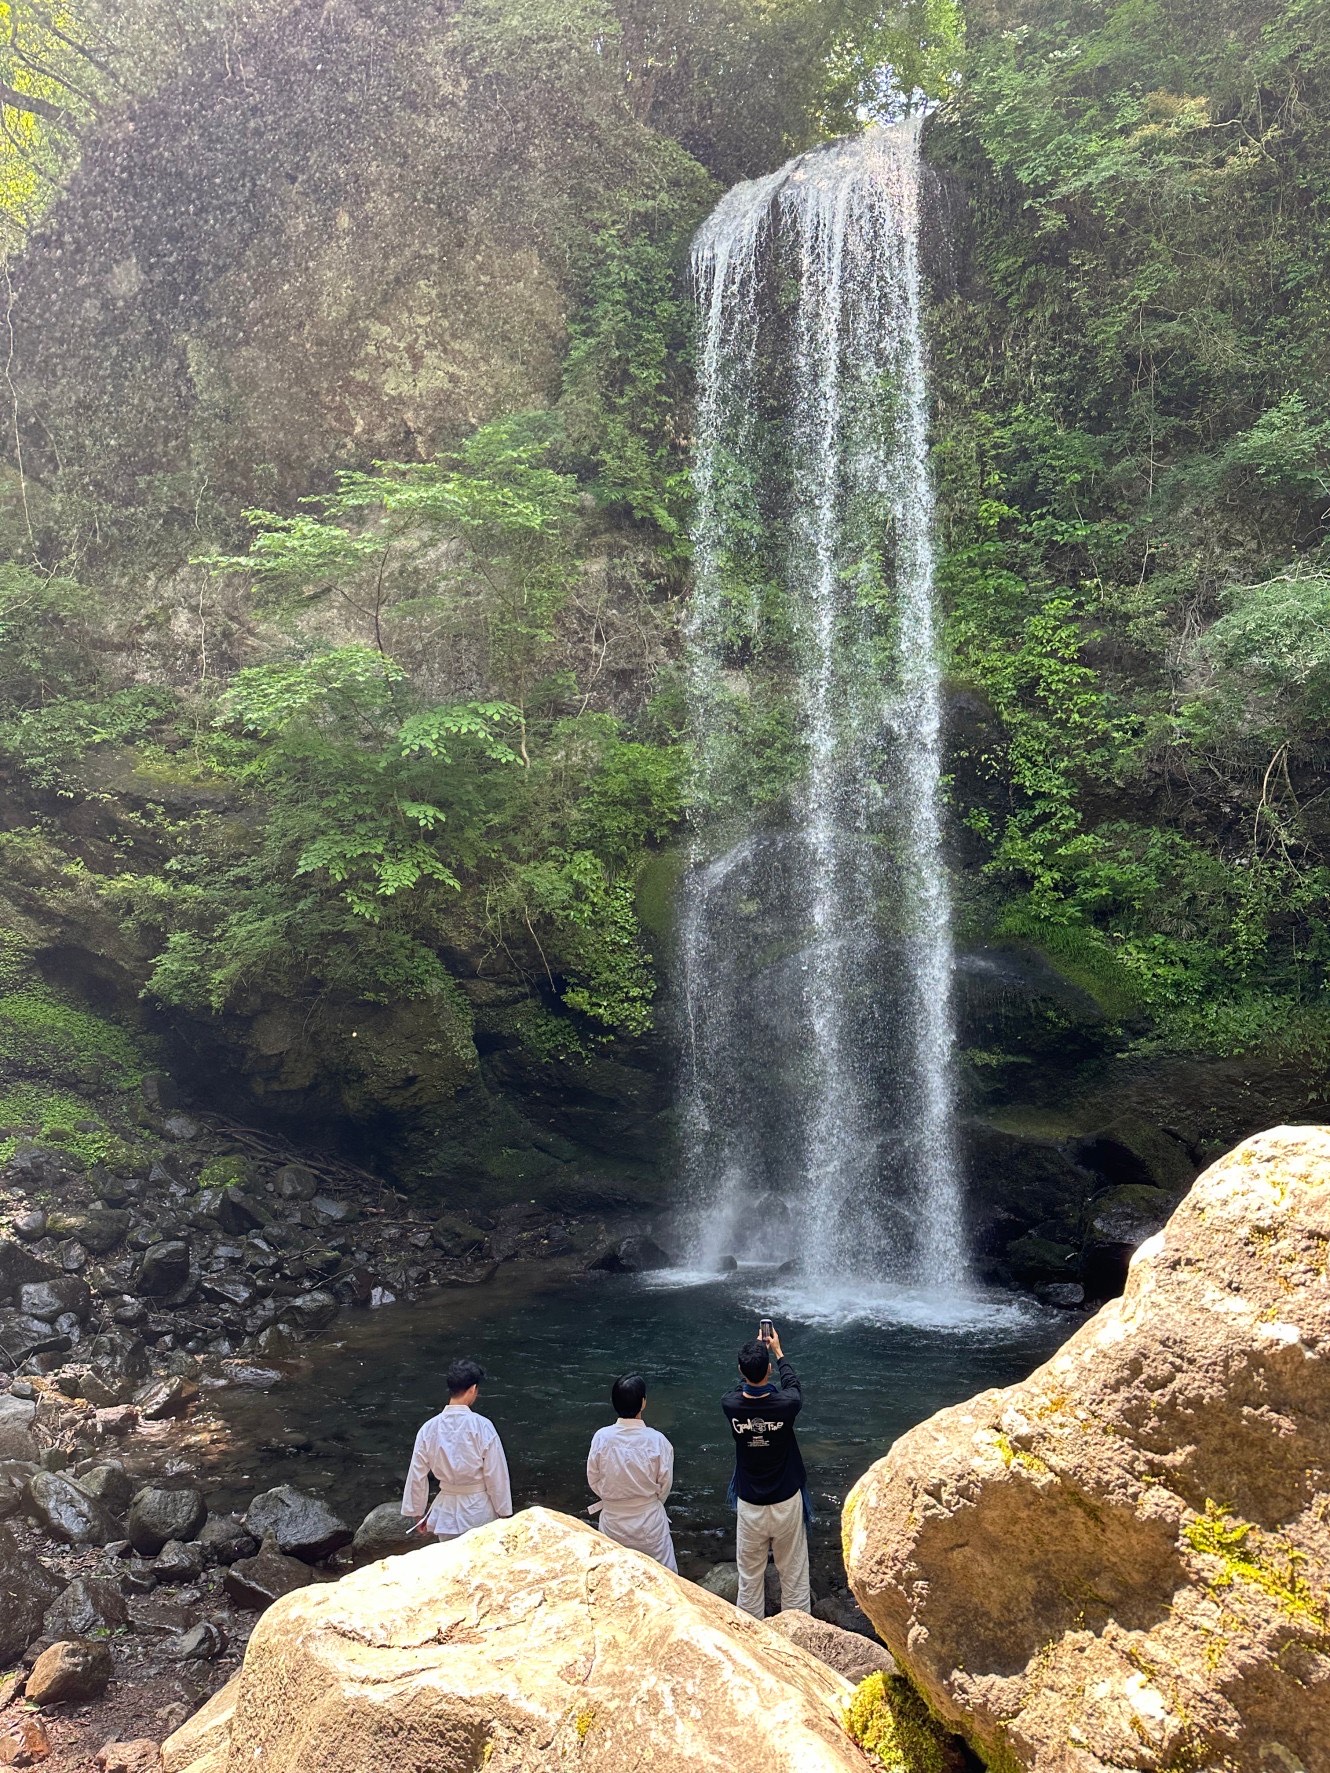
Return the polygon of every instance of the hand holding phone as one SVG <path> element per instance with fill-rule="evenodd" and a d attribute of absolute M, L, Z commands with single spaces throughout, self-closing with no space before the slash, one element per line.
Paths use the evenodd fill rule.
<path fill-rule="evenodd" d="M 758 1340 L 769 1343 L 775 1340 L 775 1331 L 773 1322 L 768 1316 L 760 1318 Z"/>

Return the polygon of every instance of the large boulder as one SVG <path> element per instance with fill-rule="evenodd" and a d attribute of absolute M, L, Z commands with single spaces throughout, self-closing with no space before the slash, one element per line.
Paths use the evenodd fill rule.
<path fill-rule="evenodd" d="M 126 1535 L 139 1555 L 155 1557 L 169 1541 L 185 1541 L 194 1539 L 206 1520 L 207 1510 L 201 1491 L 189 1485 L 169 1486 L 152 1484 L 140 1489 L 133 1498 L 126 1521 Z"/>
<path fill-rule="evenodd" d="M 29 1703 L 41 1706 L 62 1703 L 80 1703 L 98 1697 L 106 1690 L 113 1673 L 113 1662 L 110 1648 L 105 1642 L 82 1639 L 54 1643 L 38 1657 L 27 1680 L 25 1694 Z"/>
<path fill-rule="evenodd" d="M 0 1671 L 16 1661 L 26 1647 L 41 1632 L 44 1613 L 60 1594 L 64 1584 L 35 1557 L 21 1548 L 7 1529 L 0 1526 Z"/>
<path fill-rule="evenodd" d="M 115 1525 L 107 1509 L 96 1499 L 60 1473 L 39 1469 L 29 1480 L 27 1495 L 28 1512 L 51 1537 L 72 1545 L 104 1545 L 116 1537 Z"/>
<path fill-rule="evenodd" d="M 32 1430 L 36 1414 L 36 1403 L 6 1394 L 0 1394 L 0 1460 L 36 1460 L 37 1449 Z"/>
<path fill-rule="evenodd" d="M 1325 1521 L 1330 1463 L 1330 1128 L 1281 1128 L 1248 1141 L 1201 1176 L 1166 1227 L 1133 1257 L 1126 1288 L 1027 1381 L 942 1412 L 903 1437 L 853 1488 L 842 1519 L 848 1572 L 858 1602 L 934 1708 L 993 1763 L 1051 1773 L 1222 1766 L 1234 1773 L 1330 1767 L 1330 1538 Z"/>
<path fill-rule="evenodd" d="M 869 1764 L 846 1733 L 850 1684 L 813 1657 L 653 1562 L 562 1515 L 536 1508 L 446 1543 L 370 1566 L 333 1584 L 302 1588 L 267 1611 L 250 1640 L 242 1670 L 196 1724 L 165 1742 L 162 1759 L 171 1773 L 261 1762 L 267 1773 L 295 1773 L 317 1763 L 323 1773 L 400 1773 L 427 1765 L 435 1773 L 503 1773 L 575 1762 L 581 1773 L 617 1773 L 629 1766 L 753 1773 L 868 1773 Z"/>

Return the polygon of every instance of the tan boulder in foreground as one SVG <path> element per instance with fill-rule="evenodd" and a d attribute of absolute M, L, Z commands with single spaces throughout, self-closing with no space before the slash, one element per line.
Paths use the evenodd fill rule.
<path fill-rule="evenodd" d="M 1027 1381 L 942 1412 L 900 1439 L 850 1493 L 843 1518 L 847 1568 L 857 1600 L 933 1706 L 997 1765 L 1055 1773 L 1330 1773 L 1330 1128 L 1282 1128 L 1249 1140 L 1202 1175 L 1163 1231 L 1135 1254 L 1124 1298 L 1108 1305 Z"/>
<path fill-rule="evenodd" d="M 502 1773 L 567 1764 L 590 1773 L 722 1769 L 727 1773 L 867 1773 L 871 1764 L 845 1733 L 844 1714 L 853 1690 L 842 1677 L 765 1626 L 566 1516 L 535 1508 L 462 1537 L 373 1564 L 333 1584 L 304 1587 L 278 1601 L 260 1618 L 238 1675 L 162 1748 L 166 1773 L 370 1773 Z"/>

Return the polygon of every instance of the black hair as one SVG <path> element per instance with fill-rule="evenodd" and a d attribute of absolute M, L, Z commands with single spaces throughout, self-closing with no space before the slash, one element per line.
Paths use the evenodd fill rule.
<path fill-rule="evenodd" d="M 456 1397 L 485 1381 L 486 1375 L 484 1370 L 475 1360 L 465 1359 L 457 1359 L 452 1362 L 447 1370 L 446 1379 L 450 1398 Z"/>
<path fill-rule="evenodd" d="M 771 1359 L 768 1342 L 755 1340 L 747 1343 L 740 1349 L 738 1357 L 739 1369 L 744 1378 L 751 1383 L 760 1383 L 765 1380 L 770 1369 Z"/>
<path fill-rule="evenodd" d="M 614 1380 L 611 1391 L 611 1402 L 617 1416 L 621 1418 L 633 1418 L 639 1414 L 648 1392 L 644 1378 L 637 1374 L 629 1374 Z"/>

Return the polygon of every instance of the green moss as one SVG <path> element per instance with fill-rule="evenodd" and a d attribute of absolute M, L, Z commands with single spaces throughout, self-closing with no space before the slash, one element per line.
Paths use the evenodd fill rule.
<path fill-rule="evenodd" d="M 37 1065 L 61 1078 L 98 1083 L 107 1087 L 128 1088 L 136 1084 L 151 1066 L 140 1042 L 124 1028 L 70 1003 L 44 986 L 30 985 L 0 996 L 0 1060 L 29 1067 Z"/>
<path fill-rule="evenodd" d="M 1034 1454 L 1016 1447 L 1005 1434 L 999 1432 L 995 1436 L 995 1444 L 1005 1466 L 1009 1469 L 1016 1465 L 1036 1475 L 1051 1475 L 1051 1468 Z"/>
<path fill-rule="evenodd" d="M 848 1707 L 844 1722 L 851 1739 L 889 1773 L 945 1773 L 949 1763 L 946 1735 L 914 1688 L 903 1677 L 876 1672 L 858 1685 Z"/>
<path fill-rule="evenodd" d="M 63 1150 L 86 1165 L 101 1164 L 122 1169 L 134 1156 L 126 1142 L 106 1125 L 87 1101 L 71 1094 L 34 1085 L 19 1085 L 0 1094 L 0 1163 L 8 1160 L 21 1146 L 35 1138 L 43 1145 Z"/>
<path fill-rule="evenodd" d="M 238 1154 L 215 1157 L 205 1165 L 198 1177 L 199 1189 L 218 1188 L 234 1185 L 244 1186 L 250 1179 L 250 1166 L 248 1160 Z"/>
<path fill-rule="evenodd" d="M 1207 1498 L 1204 1514 L 1183 1527 L 1183 1538 L 1193 1551 L 1217 1561 L 1220 1569 L 1206 1581 L 1211 1590 L 1229 1589 L 1245 1582 L 1271 1597 L 1286 1616 L 1320 1635 L 1330 1631 L 1330 1611 L 1323 1596 L 1317 1593 L 1299 1572 L 1298 1565 L 1304 1555 L 1287 1542 L 1259 1532 L 1251 1523 L 1234 1518 L 1229 1509 Z"/>

